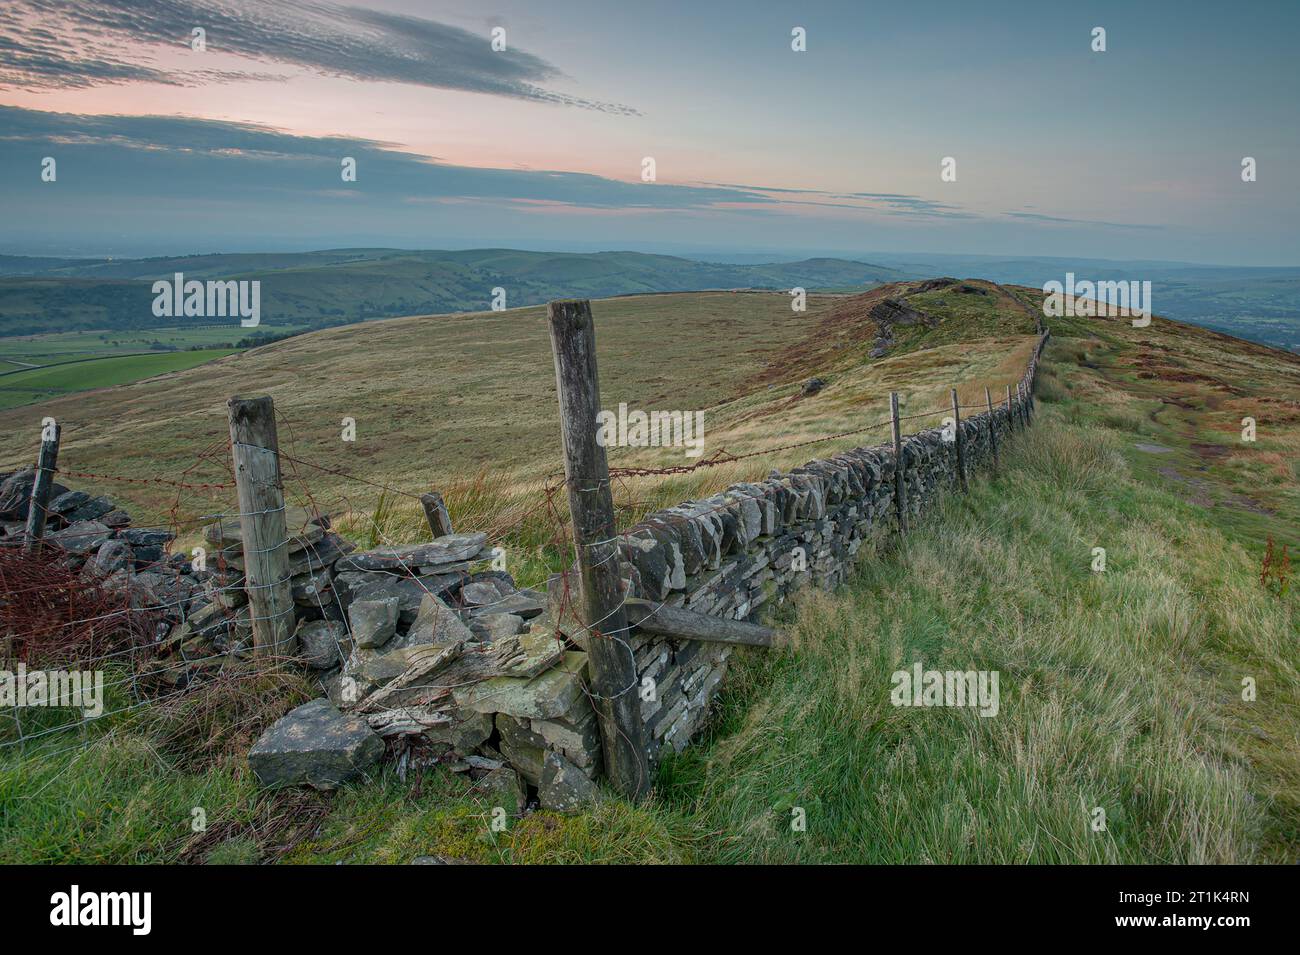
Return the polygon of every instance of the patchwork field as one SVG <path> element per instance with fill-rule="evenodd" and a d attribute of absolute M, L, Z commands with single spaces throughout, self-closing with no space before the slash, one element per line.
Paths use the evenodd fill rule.
<path fill-rule="evenodd" d="M 0 375 L 0 409 L 26 407 L 36 413 L 46 400 L 58 396 L 142 381 L 196 367 L 214 359 L 232 354 L 234 349 L 216 348 L 169 352 L 165 351 L 78 360 L 68 360 Z M 29 412 L 31 419 L 38 422 L 43 415 Z"/>

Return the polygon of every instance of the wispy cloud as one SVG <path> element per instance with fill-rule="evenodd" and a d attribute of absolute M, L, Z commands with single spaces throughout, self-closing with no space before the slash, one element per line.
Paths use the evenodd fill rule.
<path fill-rule="evenodd" d="M 914 216 L 935 216 L 949 218 L 977 218 L 975 214 L 964 211 L 953 205 L 908 194 L 858 192 L 847 194 L 846 198 L 861 199 L 881 206 L 896 213 Z"/>
<path fill-rule="evenodd" d="M 340 186 L 339 164 L 344 156 L 357 160 L 358 182 L 347 190 L 373 201 L 429 202 L 452 198 L 493 202 L 550 202 L 578 207 L 675 210 L 708 208 L 723 203 L 777 204 L 774 200 L 753 191 L 661 183 L 624 182 L 590 174 L 560 171 L 470 167 L 447 164 L 373 140 L 295 135 L 257 124 L 183 117 L 78 115 L 0 106 L 0 169 L 6 173 L 0 181 L 16 191 L 36 181 L 16 168 L 32 153 L 54 155 L 63 167 L 78 169 L 76 176 L 61 176 L 60 187 L 122 195 L 189 195 L 199 199 L 248 200 L 257 190 L 274 189 L 280 201 L 308 201 Z"/>
<path fill-rule="evenodd" d="M 366 81 L 391 82 L 487 94 L 621 114 L 638 114 L 632 107 L 573 96 L 545 87 L 563 76 L 557 68 L 538 56 L 520 50 L 492 51 L 489 37 L 424 18 L 302 0 L 232 0 L 217 4 L 169 0 L 14 0 L 6 13 L 6 34 L 0 38 L 0 86 L 30 89 L 57 89 L 137 82 L 195 85 L 239 79 L 265 78 L 265 73 L 208 69 L 202 61 L 203 54 L 189 50 L 192 29 L 204 29 L 208 52 L 238 55 L 258 63 L 305 69 L 316 73 Z M 178 54 L 193 59 L 192 65 L 174 66 Z M 157 60 L 168 52 L 172 62 L 162 66 Z"/>
<path fill-rule="evenodd" d="M 781 198 L 782 203 L 849 209 L 868 210 L 889 215 L 913 217 L 938 217 L 954 219 L 972 219 L 981 217 L 954 205 L 907 194 L 861 192 L 837 192 L 815 189 L 744 185 L 728 183 L 706 183 L 727 188 L 749 190 L 774 196 L 797 195 L 805 198 L 798 200 Z"/>
<path fill-rule="evenodd" d="M 1055 216 L 1034 213 L 1016 212 L 1005 212 L 1005 216 L 1020 219 L 1047 223 L 1074 224 L 1120 229 L 1149 230 L 1160 230 L 1165 226 L 1144 224 L 1122 223 Z"/>

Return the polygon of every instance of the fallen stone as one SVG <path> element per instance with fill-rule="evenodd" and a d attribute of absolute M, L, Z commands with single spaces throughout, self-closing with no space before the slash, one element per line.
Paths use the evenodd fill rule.
<path fill-rule="evenodd" d="M 104 524 L 94 521 L 79 521 L 63 529 L 46 535 L 46 539 L 72 554 L 87 554 L 96 550 L 112 537 L 114 532 Z"/>
<path fill-rule="evenodd" d="M 378 599 L 354 601 L 349 608 L 348 613 L 353 641 L 357 647 L 367 649 L 379 648 L 390 641 L 396 634 L 399 611 L 399 600 L 396 596 Z"/>
<path fill-rule="evenodd" d="M 545 742 L 539 735 L 532 732 L 526 719 L 517 719 L 507 714 L 498 713 L 495 718 L 501 753 L 521 776 L 534 786 L 539 785 L 544 767 L 546 748 Z"/>
<path fill-rule="evenodd" d="M 291 592 L 293 600 L 300 606 L 321 607 L 334 601 L 334 596 L 331 586 L 334 575 L 329 567 L 312 573 L 302 574 L 291 578 Z"/>
<path fill-rule="evenodd" d="M 463 585 L 461 592 L 461 605 L 468 607 L 481 607 L 490 608 L 504 596 L 501 590 L 491 581 L 475 581 Z"/>
<path fill-rule="evenodd" d="M 546 751 L 538 792 L 541 807 L 559 812 L 576 812 L 598 801 L 600 794 L 598 787 L 583 771 L 558 754 L 551 751 Z"/>
<path fill-rule="evenodd" d="M 296 708 L 276 722 L 250 750 L 248 758 L 250 767 L 264 787 L 273 788 L 306 785 L 322 790 L 331 790 L 377 763 L 385 750 L 381 738 L 372 732 L 364 719 L 341 713 L 325 699 L 318 698 Z"/>
<path fill-rule="evenodd" d="M 318 670 L 328 670 L 341 663 L 349 645 L 347 628 L 341 622 L 326 620 L 304 621 L 298 625 L 295 635 L 301 647 L 300 655 L 308 667 Z"/>
<path fill-rule="evenodd" d="M 499 613 L 489 613 L 471 619 L 469 626 L 471 632 L 485 642 L 495 642 L 502 639 L 520 634 L 526 626 L 522 617 L 513 614 Z"/>
<path fill-rule="evenodd" d="M 494 806 L 499 806 L 512 816 L 519 816 L 525 807 L 527 800 L 527 789 L 524 781 L 513 768 L 503 766 L 490 771 L 475 783 L 475 789 Z"/>
<path fill-rule="evenodd" d="M 423 644 L 444 644 L 473 641 L 473 635 L 457 615 L 439 598 L 431 594 L 425 594 L 421 601 L 418 613 L 408 632 L 401 640 L 402 645 L 411 646 Z"/>
<path fill-rule="evenodd" d="M 123 568 L 127 567 L 132 558 L 131 548 L 123 541 L 111 539 L 101 544 L 94 557 L 88 564 L 91 570 L 101 576 L 106 577 Z"/>
<path fill-rule="evenodd" d="M 458 587 L 461 579 L 458 575 L 434 575 L 412 578 L 383 573 L 361 572 L 345 572 L 336 577 L 333 588 L 341 606 L 347 606 L 354 600 L 371 600 L 394 596 L 399 599 L 399 625 L 410 625 L 415 621 L 424 598 L 429 594 L 444 599 Z"/>

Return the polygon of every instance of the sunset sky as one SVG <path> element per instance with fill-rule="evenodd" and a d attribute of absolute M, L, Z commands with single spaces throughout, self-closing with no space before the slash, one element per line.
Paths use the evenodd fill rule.
<path fill-rule="evenodd" d="M 602 0 L 328 3 L 155 0 L 12 0 L 0 27 L 0 252 L 19 254 L 144 254 L 362 246 L 551 248 L 859 254 L 880 250 L 1172 259 L 1246 265 L 1300 265 L 1300 193 L 1292 180 L 1300 151 L 1300 72 L 1294 66 L 1300 3 L 690 2 L 621 3 Z M 1241 161 L 1256 158 L 1259 181 L 1242 182 Z M 340 161 L 357 159 L 357 182 L 341 181 Z M 955 157 L 957 181 L 940 181 L 940 162 Z M 643 156 L 655 158 L 657 182 L 641 181 Z M 1105 27 L 1107 52 L 1092 52 L 1092 29 Z M 790 49 L 794 27 L 806 29 L 807 52 Z M 504 27 L 507 51 L 492 51 L 492 28 Z M 40 179 L 46 156 L 58 163 L 55 183 Z M 190 48 L 194 27 L 206 30 L 206 51 Z"/>

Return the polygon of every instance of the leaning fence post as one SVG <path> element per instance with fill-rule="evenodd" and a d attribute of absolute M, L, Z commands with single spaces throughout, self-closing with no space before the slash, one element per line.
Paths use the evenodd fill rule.
<path fill-rule="evenodd" d="M 233 398 L 228 401 L 229 428 L 240 515 L 240 527 L 244 559 L 245 586 L 249 599 L 255 657 L 287 656 L 292 653 L 295 621 L 289 574 L 289 553 L 282 479 L 280 470 L 277 432 L 272 399 L 268 397 L 249 399 Z"/>
<path fill-rule="evenodd" d="M 1009 432 L 1013 430 L 1014 421 L 1011 391 L 1011 384 L 1006 384 L 1006 397 L 1005 401 L 1006 407 L 1006 414 L 1008 429 Z"/>
<path fill-rule="evenodd" d="M 993 403 L 991 397 L 991 392 L 986 385 L 985 391 L 987 410 L 989 417 L 989 433 L 991 450 L 993 461 L 993 467 L 995 471 L 999 468 L 999 464 L 997 438 L 997 430 Z"/>
<path fill-rule="evenodd" d="M 423 494 L 419 498 L 434 539 L 452 534 L 453 530 L 448 510 L 441 494 L 435 491 Z"/>
<path fill-rule="evenodd" d="M 615 790 L 636 800 L 646 794 L 650 785 L 644 722 L 641 717 L 634 657 L 627 642 L 628 627 L 621 588 L 619 553 L 606 450 L 597 440 L 600 403 L 593 318 L 588 300 L 567 300 L 548 303 L 548 321 L 554 357 L 566 478 L 580 583 L 579 606 L 581 620 L 588 632 L 587 647 L 593 695 L 601 730 L 606 771 Z"/>
<path fill-rule="evenodd" d="M 61 431 L 61 426 L 53 422 L 43 425 L 41 445 L 29 505 L 26 527 L 25 553 L 33 553 L 44 534 L 50 496 L 52 491 L 53 475 L 56 469 Z"/>
<path fill-rule="evenodd" d="M 951 402 L 954 424 L 954 440 L 958 474 L 960 486 L 963 492 L 968 491 L 965 465 L 964 444 L 961 426 L 960 411 L 958 392 L 956 388 L 951 388 Z"/>
<path fill-rule="evenodd" d="M 896 391 L 890 393 L 890 407 L 893 445 L 895 462 L 895 494 L 897 517 L 901 533 L 907 533 L 908 527 L 904 465 L 898 395 Z"/>

